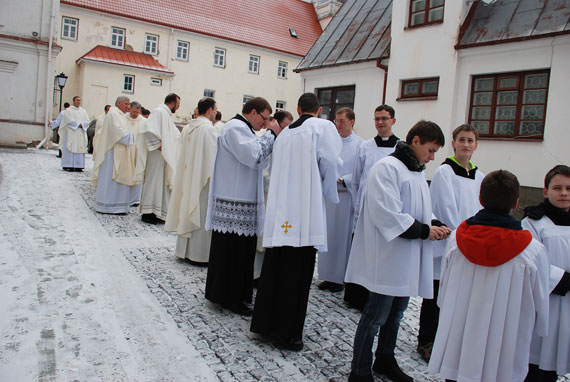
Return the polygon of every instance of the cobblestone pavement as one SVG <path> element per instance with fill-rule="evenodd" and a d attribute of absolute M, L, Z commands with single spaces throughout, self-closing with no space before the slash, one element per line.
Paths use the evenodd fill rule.
<path fill-rule="evenodd" d="M 257 381 L 346 381 L 349 373 L 353 338 L 360 313 L 347 307 L 342 300 L 342 293 L 333 293 L 317 290 L 316 277 L 312 286 L 304 332 L 304 349 L 300 352 L 281 351 L 249 331 L 250 319 L 238 316 L 204 299 L 204 288 L 207 269 L 194 266 L 174 256 L 175 236 L 163 231 L 163 227 L 143 224 L 137 211 L 134 207 L 128 215 L 104 215 L 93 212 L 94 188 L 88 181 L 92 171 L 88 167 L 84 173 L 69 173 L 61 171 L 54 152 L 31 150 L 24 152 L 0 150 L 0 170 L 7 165 L 33 169 L 36 163 L 41 162 L 47 176 L 62 179 L 58 184 L 82 196 L 73 207 L 80 213 L 90 217 L 93 227 L 91 241 L 117 240 L 121 244 L 113 248 L 113 255 L 127 264 L 134 275 L 129 278 L 135 281 L 125 286 L 132 289 L 131 294 L 148 293 L 163 310 L 161 318 L 147 318 L 153 322 L 143 329 L 153 331 L 153 323 L 168 327 L 169 321 L 176 327 L 174 335 L 193 345 L 199 358 L 211 373 L 191 379 L 170 373 L 169 378 L 148 370 L 144 380 Z M 403 370 L 419 381 L 441 381 L 438 377 L 426 374 L 427 365 L 415 351 L 420 299 L 411 299 L 401 325 L 396 356 Z M 125 377 L 129 374 L 123 371 L 127 356 L 118 355 L 116 361 L 107 366 L 112 371 L 102 372 L 97 369 L 103 366 L 92 366 L 82 379 L 78 373 L 55 373 L 52 366 L 41 369 L 50 378 L 57 374 L 57 378 L 37 380 L 141 380 Z M 72 253 L 73 249 L 62 240 L 65 233 L 56 227 L 53 242 L 42 243 L 35 247 L 45 256 L 59 256 Z M 8 362 L 11 347 L 20 346 L 16 335 L 8 334 L 3 324 L 1 333 L 6 338 L 0 342 L 0 364 Z M 29 217 L 40 229 L 53 228 L 58 221 L 42 222 L 51 218 L 47 207 Z M 13 247 L 22 238 L 5 226 L 4 236 Z M 82 335 L 73 341 L 69 340 L 58 346 L 74 348 L 80 353 Z M 56 344 L 50 344 L 49 340 L 53 326 L 46 325 L 42 333 L 47 339 L 48 349 L 57 348 Z M 84 295 L 80 284 L 68 288 L 66 294 Z M 148 334 L 124 330 L 132 340 Z M 27 325 L 14 323 L 9 330 L 17 332 Z M 41 300 L 43 292 L 40 282 L 36 297 Z M 5 273 L 0 273 L 0 288 L 5 282 Z M 0 173 L 2 182 L 10 181 L 4 175 Z M 36 203 L 49 204 L 49 199 Z M 376 381 L 389 381 L 375 376 Z M 89 156 L 86 160 L 89 166 L 92 162 Z M 42 304 L 31 299 L 30 304 Z M 21 247 L 20 251 L 27 252 L 28 248 Z M 58 190 L 46 190 L 47 194 Z M 5 189 L 0 182 L 0 190 Z M 3 211 L 0 218 L 6 217 Z"/>

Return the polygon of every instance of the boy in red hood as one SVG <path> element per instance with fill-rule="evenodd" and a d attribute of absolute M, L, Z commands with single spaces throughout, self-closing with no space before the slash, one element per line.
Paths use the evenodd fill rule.
<path fill-rule="evenodd" d="M 485 381 L 489 382 L 506 381 L 523 381 L 527 373 L 532 330 L 543 336 L 547 333 L 548 318 L 549 270 L 548 258 L 544 246 L 534 239 L 528 230 L 523 230 L 520 222 L 509 215 L 510 210 L 518 207 L 519 183 L 515 175 L 505 170 L 496 170 L 487 175 L 481 183 L 480 200 L 484 209 L 461 224 L 448 240 L 448 245 L 442 264 L 440 290 L 438 301 L 441 310 L 438 329 L 428 369 L 431 373 L 439 374 L 449 381 Z"/>

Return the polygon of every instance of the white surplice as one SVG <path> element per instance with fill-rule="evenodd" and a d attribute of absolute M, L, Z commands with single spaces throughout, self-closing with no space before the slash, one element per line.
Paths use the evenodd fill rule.
<path fill-rule="evenodd" d="M 254 131 L 245 121 L 244 116 L 238 115 L 223 126 L 221 134 L 218 138 L 216 156 L 211 178 L 206 225 L 206 230 L 215 230 L 221 233 L 232 233 L 245 236 L 253 236 L 262 233 L 265 210 L 264 204 L 263 171 L 267 164 L 267 158 L 271 153 L 275 138 L 271 132 L 267 131 L 261 137 L 257 137 Z"/>
<path fill-rule="evenodd" d="M 435 217 L 449 228 L 453 230 L 457 228 L 461 222 L 474 215 L 483 208 L 480 203 L 479 198 L 480 185 L 485 175 L 477 169 L 475 175 L 474 179 L 467 177 L 457 175 L 451 165 L 447 164 L 442 164 L 436 171 L 430 184 L 430 189 L 432 205 L 432 210 Z M 434 270 L 434 279 L 439 281 L 441 269 L 441 259 L 445 252 L 447 240 L 441 240 L 433 243 Z"/>
<path fill-rule="evenodd" d="M 379 137 L 372 138 L 362 143 L 359 147 L 351 179 L 351 192 L 354 211 L 353 232 L 356 227 L 356 223 L 362 206 L 364 192 L 365 192 L 368 177 L 371 167 L 381 159 L 395 151 L 396 138 L 393 136 L 387 139 Z M 382 139 L 382 141 L 387 142 L 392 138 L 393 146 L 385 147 L 379 147 L 375 138 Z"/>
<path fill-rule="evenodd" d="M 173 185 L 176 162 L 178 158 L 180 132 L 173 122 L 171 110 L 163 103 L 154 108 L 146 122 L 140 128 L 137 143 L 137 164 L 134 178 L 136 183 L 143 183 L 140 204 L 140 211 L 143 215 L 152 213 L 164 220 L 167 215 L 171 191 Z"/>
<path fill-rule="evenodd" d="M 440 308 L 439 324 L 428 368 L 429 372 L 460 382 L 465 381 L 498 382 L 523 381 L 527 375 L 531 337 L 533 327 L 538 335 L 546 335 L 548 323 L 548 260 L 543 246 L 537 241 L 533 239 L 523 251 L 506 263 L 496 266 L 483 266 L 472 263 L 458 249 L 455 230 L 448 239 L 448 246 L 443 260 L 438 304 Z"/>
<path fill-rule="evenodd" d="M 416 220 L 423 224 L 431 225 L 432 214 L 430 195 L 424 172 L 410 171 L 403 162 L 392 156 L 387 156 L 375 164 L 370 171 L 360 216 L 357 223 L 346 273 L 345 281 L 358 284 L 375 293 L 393 296 L 419 296 L 427 298 L 433 298 L 433 272 L 432 241 L 418 239 L 412 240 L 398 237 L 410 228 Z"/>
<path fill-rule="evenodd" d="M 322 251 L 327 251 L 327 243 L 325 197 L 334 203 L 338 203 L 337 182 L 342 164 L 340 157 L 342 149 L 342 142 L 334 124 L 328 120 L 312 117 L 305 120 L 300 126 L 293 128 L 289 126 L 282 131 L 276 140 L 272 155 L 272 164 L 264 229 L 263 246 L 267 248 L 284 246 L 301 247 L 312 246 Z"/>
<path fill-rule="evenodd" d="M 350 250 L 352 232 L 353 230 L 353 217 L 354 211 L 350 192 L 353 171 L 358 150 L 363 141 L 363 139 L 353 133 L 347 137 L 342 139 L 342 147 L 341 158 L 343 162 L 340 172 L 344 184 L 339 183 L 337 188 L 339 199 L 339 204 L 333 204 L 330 200 L 325 200 L 326 211 L 328 252 L 319 252 L 318 263 L 318 270 L 319 280 L 323 280 L 341 284 L 343 283 Z"/>
<path fill-rule="evenodd" d="M 58 132 L 60 139 L 59 148 L 62 152 L 62 161 L 61 163 L 63 168 L 79 168 L 83 170 L 84 166 L 85 153 L 87 153 L 87 137 L 86 132 L 90 121 L 86 110 L 81 107 L 69 106 L 64 113 L 59 128 Z"/>
<path fill-rule="evenodd" d="M 180 151 L 177 163 L 173 189 L 168 213 L 165 226 L 165 230 L 169 232 L 176 232 L 177 236 L 175 255 L 180 258 L 186 258 L 198 262 L 208 262 L 211 237 L 211 231 L 206 231 L 205 224 L 210 178 L 215 158 L 216 148 L 216 143 L 218 135 L 216 130 L 209 119 L 203 116 L 199 116 L 193 120 L 182 130 Z"/>
<path fill-rule="evenodd" d="M 113 105 L 103 120 L 99 137 L 98 146 L 99 150 L 94 155 L 94 167 L 91 181 L 97 185 L 95 197 L 95 211 L 103 213 L 127 213 L 131 205 L 138 203 L 140 192 L 139 186 L 130 186 L 116 182 L 116 178 L 125 178 L 132 174 L 133 164 L 126 163 L 122 165 L 118 162 L 127 160 L 127 158 L 116 157 L 117 147 L 119 152 L 126 151 L 129 147 L 134 147 L 134 136 L 129 130 L 123 112 Z M 117 174 L 117 169 L 121 169 L 121 173 Z"/>
<path fill-rule="evenodd" d="M 563 375 L 570 372 L 570 292 L 563 296 L 551 294 L 549 298 L 549 317 L 548 334 L 543 337 L 533 334 L 530 356 L 530 363 L 538 365 L 543 370 L 555 370 L 558 375 Z M 549 217 L 545 216 L 538 220 L 525 218 L 522 222 L 524 228 L 529 230 L 535 239 L 541 242 L 546 248 L 550 264 L 550 279 L 549 290 L 553 290 L 561 279 L 564 271 L 570 272 L 570 226 L 555 225 Z"/>

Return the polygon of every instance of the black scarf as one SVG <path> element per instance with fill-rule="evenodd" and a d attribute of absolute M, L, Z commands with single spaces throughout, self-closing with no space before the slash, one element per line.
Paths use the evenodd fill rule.
<path fill-rule="evenodd" d="M 425 165 L 420 165 L 418 160 L 412 148 L 406 143 L 402 141 L 398 141 L 395 148 L 395 151 L 390 155 L 400 160 L 410 171 L 419 172 L 423 171 L 425 169 Z"/>
<path fill-rule="evenodd" d="M 563 211 L 563 210 L 552 205 L 548 199 L 546 198 L 542 203 L 536 206 L 529 206 L 524 209 L 524 216 L 530 218 L 534 220 L 539 220 L 545 215 L 552 220 L 555 225 L 566 226 L 570 226 L 570 212 Z"/>
<path fill-rule="evenodd" d="M 496 210 L 486 209 L 481 209 L 477 214 L 470 218 L 466 220 L 466 223 L 470 225 L 477 225 L 490 226 L 504 228 L 514 230 L 522 230 L 521 222 L 512 217 L 508 212 Z"/>

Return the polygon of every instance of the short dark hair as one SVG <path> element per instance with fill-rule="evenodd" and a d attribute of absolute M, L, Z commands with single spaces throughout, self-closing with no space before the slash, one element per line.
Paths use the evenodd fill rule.
<path fill-rule="evenodd" d="M 256 113 L 261 113 L 266 110 L 268 110 L 271 115 L 272 111 L 272 110 L 271 106 L 267 100 L 262 97 L 255 97 L 246 102 L 242 109 L 242 113 L 244 114 L 248 114 L 255 110 L 258 112 Z"/>
<path fill-rule="evenodd" d="M 210 97 L 206 97 L 201 99 L 198 103 L 198 111 L 199 115 L 202 115 L 206 113 L 210 108 L 214 108 L 216 103 L 216 101 L 212 98 Z"/>
<path fill-rule="evenodd" d="M 395 112 L 394 108 L 388 105 L 384 104 L 379 106 L 375 109 L 375 112 L 386 111 L 390 114 L 391 118 L 395 118 Z"/>
<path fill-rule="evenodd" d="M 222 118 L 222 113 L 219 111 L 216 112 L 215 120 L 221 120 Z"/>
<path fill-rule="evenodd" d="M 170 93 L 165 97 L 164 104 L 168 104 L 174 102 L 174 103 L 180 98 L 177 94 L 173 93 Z"/>
<path fill-rule="evenodd" d="M 298 102 L 298 106 L 302 113 L 317 113 L 320 107 L 320 103 L 318 97 L 313 93 L 305 93 L 299 97 Z"/>
<path fill-rule="evenodd" d="M 341 114 L 345 114 L 349 120 L 355 120 L 355 114 L 353 110 L 351 108 L 347 107 L 343 107 L 343 108 L 338 109 L 335 114 L 336 115 Z"/>
<path fill-rule="evenodd" d="M 150 110 L 146 109 L 145 107 L 141 107 L 141 113 L 143 116 L 150 115 Z"/>
<path fill-rule="evenodd" d="M 486 175 L 481 184 L 480 193 L 480 201 L 484 208 L 498 211 L 509 212 L 515 205 L 519 196 L 519 183 L 517 177 L 509 171 L 500 169 L 493 171 Z"/>
<path fill-rule="evenodd" d="M 292 120 L 294 119 L 291 113 L 287 111 L 283 110 L 281 110 L 276 112 L 275 111 L 274 118 L 280 125 L 284 119 L 287 118 L 288 118 Z"/>
<path fill-rule="evenodd" d="M 469 124 L 463 124 L 454 129 L 452 133 L 452 137 L 454 141 L 455 141 L 459 133 L 464 131 L 473 133 L 475 136 L 475 140 L 479 140 L 479 132 L 476 128 Z"/>
<path fill-rule="evenodd" d="M 420 139 L 420 143 L 424 144 L 428 142 L 434 142 L 441 147 L 443 147 L 445 143 L 444 135 L 440 127 L 435 123 L 431 121 L 421 120 L 410 129 L 406 137 L 406 143 L 411 144 L 415 136 L 418 136 Z"/>
<path fill-rule="evenodd" d="M 75 95 L 72 99 L 73 103 L 77 98 L 81 98 L 81 97 L 76 95 L 76 97 Z"/>
<path fill-rule="evenodd" d="M 104 109 L 105 113 L 111 106 L 112 105 L 105 105 Z"/>
<path fill-rule="evenodd" d="M 547 190 L 550 184 L 550 183 L 554 176 L 559 175 L 570 177 L 570 167 L 565 165 L 557 165 L 547 172 L 544 182 L 545 187 Z"/>
<path fill-rule="evenodd" d="M 70 103 L 66 102 L 64 104 L 64 108 L 68 108 L 70 105 Z"/>

